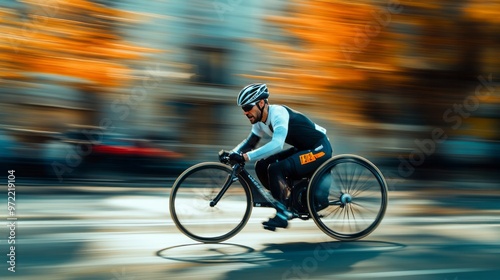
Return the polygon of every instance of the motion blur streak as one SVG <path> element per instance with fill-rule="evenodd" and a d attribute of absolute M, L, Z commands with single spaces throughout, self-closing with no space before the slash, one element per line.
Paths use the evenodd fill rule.
<path fill-rule="evenodd" d="M 353 153 L 366 157 L 376 164 L 387 178 L 390 187 L 388 215 L 397 221 L 370 237 L 388 242 L 395 237 L 401 245 L 401 255 L 365 254 L 373 263 L 350 254 L 344 264 L 361 276 L 394 261 L 401 271 L 447 272 L 434 279 L 465 279 L 476 270 L 481 277 L 499 278 L 489 272 L 490 252 L 498 252 L 498 243 L 481 244 L 480 236 L 498 236 L 498 220 L 490 223 L 485 217 L 498 216 L 500 138 L 500 0 L 436 0 L 426 1 L 404 0 L 292 0 L 288 1 L 164 0 L 147 1 L 125 0 L 0 0 L 0 175 L 7 179 L 7 170 L 15 170 L 18 191 L 60 194 L 86 188 L 77 195 L 82 207 L 72 211 L 73 197 L 49 204 L 30 196 L 18 196 L 20 205 L 37 209 L 27 222 L 19 219 L 17 240 L 31 242 L 35 253 L 58 241 L 54 234 L 65 225 L 59 225 L 51 232 L 23 236 L 24 222 L 40 230 L 53 219 L 64 219 L 74 211 L 79 212 L 73 217 L 91 223 L 85 230 L 73 224 L 62 236 L 73 261 L 92 258 L 104 243 L 112 253 L 128 242 L 112 243 L 115 235 L 129 242 L 142 233 L 140 228 L 126 226 L 123 233 L 108 229 L 101 231 L 101 222 L 94 224 L 93 207 L 106 207 L 107 198 L 94 201 L 93 195 L 100 190 L 111 197 L 133 191 L 139 200 L 150 195 L 167 200 L 168 189 L 179 174 L 193 163 L 217 160 L 218 150 L 232 148 L 249 134 L 249 123 L 235 103 L 238 91 L 251 82 L 266 82 L 271 93 L 270 102 L 288 105 L 311 116 L 315 122 L 327 129 L 336 154 Z M 314 226 L 286 230 L 264 236 L 255 222 L 250 231 L 259 238 L 243 256 L 252 256 L 258 248 L 267 247 L 263 254 L 268 257 L 280 250 L 294 255 L 289 259 L 282 255 L 266 262 L 277 278 L 289 270 L 294 277 L 326 277 L 334 257 L 323 262 L 316 260 L 314 272 L 303 262 L 317 246 L 293 241 L 297 234 L 308 237 L 317 235 Z M 409 222 L 419 232 L 420 220 L 435 216 L 449 218 L 479 217 L 477 223 L 466 223 L 466 230 L 438 229 L 440 236 L 412 236 L 401 216 L 415 218 Z M 459 263 L 463 261 L 440 250 L 458 251 L 478 247 L 479 261 L 462 272 L 455 266 L 437 267 L 437 263 Z M 156 246 L 151 240 L 146 250 L 140 249 L 126 261 L 162 263 L 166 256 L 154 252 L 176 244 L 172 242 Z M 154 223 L 168 222 L 159 230 L 153 226 L 158 241 L 170 237 L 178 243 L 186 242 L 173 227 L 165 207 Z M 414 267 L 398 256 L 416 253 L 413 247 L 421 237 L 425 246 L 440 244 L 427 255 L 421 255 Z M 180 263 L 166 271 L 180 277 L 196 277 L 197 263 Z M 123 267 L 103 268 L 93 276 L 104 279 L 124 277 Z M 296 247 L 262 245 L 285 233 Z M 55 161 L 66 167 L 62 181 L 51 166 Z M 477 239 L 463 242 L 467 231 L 475 231 Z M 60 254 L 46 260 L 52 266 L 63 260 Z M 73 279 L 85 279 L 85 269 L 79 267 Z M 93 243 L 77 239 L 97 228 L 97 233 L 88 237 Z M 253 273 L 251 261 L 238 268 Z M 228 272 L 218 278 L 241 276 L 238 272 Z M 164 272 L 159 267 L 151 278 L 160 278 Z M 384 271 L 377 275 L 399 275 L 394 271 Z M 33 277 L 38 276 L 41 265 L 31 272 Z M 134 271 L 129 273 L 137 279 L 145 278 Z M 148 219 L 148 211 L 135 214 Z M 119 212 L 107 221 L 124 216 Z M 19 255 L 19 271 L 24 268 Z M 435 231 L 435 224 L 425 225 Z"/>

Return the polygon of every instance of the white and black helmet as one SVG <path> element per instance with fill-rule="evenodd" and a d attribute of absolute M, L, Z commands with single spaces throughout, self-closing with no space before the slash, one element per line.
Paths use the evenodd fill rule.
<path fill-rule="evenodd" d="M 237 100 L 237 105 L 239 106 L 243 106 L 249 104 L 251 104 L 263 99 L 267 99 L 269 96 L 267 85 L 262 83 L 255 83 L 247 86 L 242 89 L 239 94 Z"/>

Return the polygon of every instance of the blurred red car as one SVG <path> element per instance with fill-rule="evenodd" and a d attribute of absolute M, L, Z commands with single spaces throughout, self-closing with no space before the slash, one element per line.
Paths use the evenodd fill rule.
<path fill-rule="evenodd" d="M 184 156 L 180 153 L 162 148 L 153 146 L 153 144 L 147 140 L 129 139 L 114 139 L 114 140 L 95 145 L 93 148 L 93 152 L 97 154 L 104 154 L 112 156 L 112 155 L 130 157 L 144 157 L 174 159 L 180 159 Z"/>
<path fill-rule="evenodd" d="M 185 162 L 185 155 L 172 150 L 168 141 L 164 140 L 153 141 L 144 139 L 129 138 L 122 134 L 109 134 L 101 135 L 96 141 L 91 142 L 87 136 L 79 130 L 66 133 L 66 140 L 70 140 L 75 145 L 87 145 L 92 144 L 92 151 L 84 158 L 85 172 L 94 172 L 98 173 L 115 172 L 127 174 L 148 175 L 176 175 L 183 171 L 189 164 Z"/>

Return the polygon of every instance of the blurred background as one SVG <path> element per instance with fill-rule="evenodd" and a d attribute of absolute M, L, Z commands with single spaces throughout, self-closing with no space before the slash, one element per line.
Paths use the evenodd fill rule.
<path fill-rule="evenodd" d="M 242 86 L 255 82 L 267 82 L 271 93 L 270 103 L 288 105 L 309 115 L 314 121 L 327 128 L 336 153 L 355 153 L 366 157 L 378 164 L 389 179 L 435 179 L 462 182 L 496 182 L 500 154 L 500 1 L 456 0 L 413 1 L 399 0 L 329 1 L 221 1 L 204 1 L 158 0 L 142 2 L 129 0 L 29 0 L 19 1 L 1 0 L 0 5 L 0 161 L 3 170 L 15 169 L 18 177 L 60 181 L 82 179 L 98 181 L 102 179 L 175 176 L 191 164 L 207 160 L 215 161 L 218 150 L 232 148 L 248 135 L 250 125 L 234 102 Z"/>

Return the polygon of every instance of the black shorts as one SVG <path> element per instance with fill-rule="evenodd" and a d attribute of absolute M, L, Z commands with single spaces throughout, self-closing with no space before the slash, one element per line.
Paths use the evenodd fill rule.
<path fill-rule="evenodd" d="M 267 167 L 272 164 L 279 164 L 282 170 L 287 170 L 284 175 L 290 179 L 294 180 L 312 176 L 315 171 L 325 162 L 332 157 L 333 151 L 329 138 L 325 137 L 314 145 L 313 149 L 301 150 L 293 147 L 269 157 L 261 160 L 256 163 L 256 169 L 257 173 L 263 172 L 267 173 Z M 258 174 L 260 178 L 265 178 L 263 174 Z"/>
<path fill-rule="evenodd" d="M 288 176 L 292 179 L 299 179 L 312 176 L 315 171 L 325 162 L 332 157 L 333 150 L 327 136 L 315 145 L 313 149 L 300 151 L 296 150 L 297 151 L 282 161 L 288 161 L 288 165 L 292 168 Z"/>

